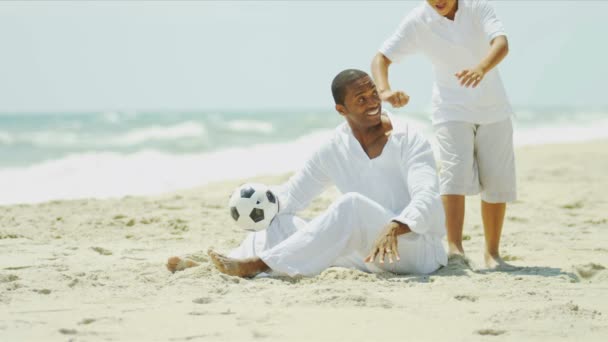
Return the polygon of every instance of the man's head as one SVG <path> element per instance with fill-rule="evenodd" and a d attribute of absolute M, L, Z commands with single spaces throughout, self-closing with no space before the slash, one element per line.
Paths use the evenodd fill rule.
<path fill-rule="evenodd" d="M 442 16 L 452 19 L 454 18 L 454 15 L 457 9 L 457 0 L 427 0 L 430 6 L 434 9 Z"/>
<path fill-rule="evenodd" d="M 352 129 L 363 129 L 372 127 L 381 124 L 381 102 L 375 85 L 370 76 L 361 70 L 353 69 L 349 69 L 341 72 L 335 77 L 332 83 L 332 94 L 336 103 L 335 107 L 338 112 L 345 117 Z"/>

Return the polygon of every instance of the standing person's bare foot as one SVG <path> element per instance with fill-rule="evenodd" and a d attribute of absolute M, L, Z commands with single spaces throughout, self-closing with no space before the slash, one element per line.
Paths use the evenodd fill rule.
<path fill-rule="evenodd" d="M 462 243 L 458 243 L 448 242 L 448 256 L 460 256 L 464 257 L 465 253 L 463 248 Z"/>
<path fill-rule="evenodd" d="M 210 249 L 207 253 L 218 270 L 223 273 L 228 275 L 242 277 L 246 278 L 253 277 L 258 274 L 269 270 L 269 267 L 258 257 L 240 260 L 227 257 Z"/>
<path fill-rule="evenodd" d="M 451 253 L 453 254 L 448 254 L 448 264 L 449 266 L 461 269 L 468 269 L 475 270 L 476 268 L 472 261 L 465 255 L 460 253 Z"/>
<path fill-rule="evenodd" d="M 171 272 L 174 273 L 177 271 L 181 271 L 187 268 L 198 266 L 199 264 L 192 260 L 186 259 L 184 260 L 178 257 L 174 256 L 169 258 L 166 265 L 167 269 Z"/>
<path fill-rule="evenodd" d="M 498 255 L 491 255 L 490 253 L 486 252 L 484 256 L 486 266 L 488 270 L 497 271 L 515 271 L 521 268 L 507 263 Z"/>

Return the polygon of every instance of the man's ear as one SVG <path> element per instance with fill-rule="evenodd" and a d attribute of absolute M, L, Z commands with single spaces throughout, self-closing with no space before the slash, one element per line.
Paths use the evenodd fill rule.
<path fill-rule="evenodd" d="M 336 104 L 335 107 L 336 110 L 340 115 L 345 116 L 347 115 L 347 112 L 345 106 L 341 104 Z"/>

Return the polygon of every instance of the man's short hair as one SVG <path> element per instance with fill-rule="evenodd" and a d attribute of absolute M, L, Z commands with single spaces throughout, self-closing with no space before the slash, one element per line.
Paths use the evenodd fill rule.
<path fill-rule="evenodd" d="M 361 78 L 369 75 L 363 71 L 356 69 L 348 69 L 343 71 L 336 75 L 332 82 L 331 88 L 333 97 L 336 104 L 344 105 L 345 96 L 347 87 L 352 83 L 357 80 Z"/>

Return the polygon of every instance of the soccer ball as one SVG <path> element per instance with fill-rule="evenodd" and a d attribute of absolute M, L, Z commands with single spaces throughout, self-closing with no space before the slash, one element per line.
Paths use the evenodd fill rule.
<path fill-rule="evenodd" d="M 247 183 L 236 188 L 229 200 L 229 205 L 230 214 L 232 218 L 240 228 L 250 231 L 260 231 L 266 229 L 278 211 L 278 201 L 275 195 L 267 186 L 257 183 Z"/>

